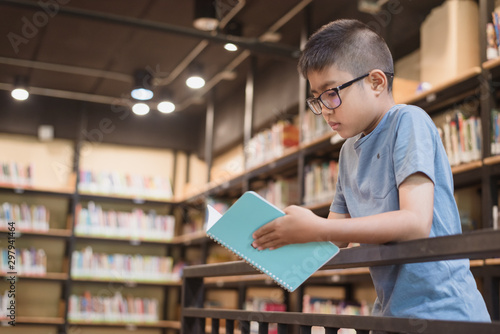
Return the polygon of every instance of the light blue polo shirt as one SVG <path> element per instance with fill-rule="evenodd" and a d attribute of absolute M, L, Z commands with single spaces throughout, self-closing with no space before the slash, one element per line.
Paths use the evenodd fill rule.
<path fill-rule="evenodd" d="M 453 178 L 446 154 L 436 127 L 430 117 L 421 109 L 415 106 L 397 105 L 389 110 L 374 130 L 366 136 L 358 135 L 346 140 L 340 152 L 337 190 L 330 210 L 337 213 L 348 214 L 352 217 L 362 217 L 390 211 L 399 210 L 398 186 L 409 176 L 417 172 L 425 173 L 435 184 L 433 221 L 430 237 L 441 236 L 461 233 L 460 219 L 453 193 Z M 370 271 L 378 297 L 374 306 L 373 315 L 448 320 L 481 321 L 490 321 L 490 317 L 469 267 L 469 259 L 444 261 L 372 267 Z"/>

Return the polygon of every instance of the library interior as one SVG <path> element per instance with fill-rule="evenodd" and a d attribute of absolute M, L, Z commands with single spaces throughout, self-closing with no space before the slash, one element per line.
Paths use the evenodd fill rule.
<path fill-rule="evenodd" d="M 267 333 L 367 333 L 371 330 L 398 333 L 500 333 L 500 233 L 498 229 L 500 170 L 500 53 L 500 0 L 141 0 L 0 0 L 0 332 L 7 334 L 32 333 L 54 334 Z M 237 252 L 214 241 L 207 233 L 208 205 L 223 215 L 242 195 L 251 192 L 281 210 L 291 205 L 301 206 L 326 219 L 337 190 L 340 152 L 346 140 L 309 109 L 306 99 L 312 96 L 309 83 L 297 69 L 299 57 L 309 37 L 324 25 L 338 19 L 359 19 L 386 41 L 394 60 L 393 95 L 395 103 L 419 106 L 432 118 L 447 156 L 452 177 L 462 234 L 377 245 L 351 243 L 316 268 L 291 292 Z M 376 295 L 370 267 L 469 258 L 470 268 L 491 318 L 491 323 L 372 316 Z M 245 222 L 261 216 L 260 208 L 241 217 Z M 245 239 L 241 228 L 234 240 Z"/>

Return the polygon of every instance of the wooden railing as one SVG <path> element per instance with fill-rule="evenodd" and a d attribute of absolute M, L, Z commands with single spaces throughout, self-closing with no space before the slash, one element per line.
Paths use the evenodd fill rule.
<path fill-rule="evenodd" d="M 301 333 L 311 333 L 311 326 L 320 326 L 325 328 L 325 333 L 337 333 L 338 328 L 354 328 L 359 334 L 373 330 L 394 333 L 475 333 L 473 334 L 485 333 L 500 334 L 500 321 L 489 323 L 384 317 L 316 314 L 296 312 L 258 312 L 252 311 L 203 308 L 205 289 L 204 278 L 254 274 L 259 274 L 254 268 L 242 261 L 191 266 L 184 269 L 182 293 L 182 333 L 189 334 L 207 333 L 206 319 L 211 319 L 210 333 L 250 333 L 249 325 L 251 321 L 259 322 L 259 333 L 268 333 L 268 324 L 278 323 L 278 334 L 291 333 L 293 328 Z M 465 258 L 474 259 L 486 259 L 500 257 L 500 230 L 481 230 L 465 234 L 416 240 L 384 245 L 373 245 L 344 249 L 320 270 L 364 267 Z M 493 303 L 489 304 L 493 319 L 498 319 L 498 284 Z M 221 318 L 225 320 L 225 328 L 219 328 Z"/>

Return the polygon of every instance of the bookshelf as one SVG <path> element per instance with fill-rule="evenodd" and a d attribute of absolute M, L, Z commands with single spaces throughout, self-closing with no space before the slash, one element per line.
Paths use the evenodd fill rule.
<path fill-rule="evenodd" d="M 156 280 L 144 279 L 136 275 L 112 277 L 102 277 L 98 275 L 75 277 L 71 259 L 74 252 L 90 246 L 100 254 L 121 254 L 134 260 L 136 264 L 144 258 L 149 263 L 161 262 L 168 258 L 172 260 L 167 267 L 173 271 L 173 255 L 190 240 L 184 236 L 175 238 L 175 211 L 179 203 L 174 198 L 170 181 L 174 179 L 174 152 L 164 149 L 150 149 L 102 144 L 87 145 L 87 150 L 78 151 L 77 140 L 55 139 L 49 142 L 41 142 L 35 137 L 6 134 L 0 134 L 0 149 L 8 154 L 3 157 L 12 171 L 16 165 L 32 165 L 33 176 L 30 181 L 20 181 L 23 171 L 17 170 L 18 178 L 7 178 L 3 168 L 0 186 L 0 233 L 1 239 L 0 248 L 5 248 L 8 234 L 7 221 L 16 221 L 15 240 L 16 249 L 43 249 L 46 254 L 46 272 L 19 272 L 16 276 L 16 326 L 26 329 L 43 327 L 47 331 L 57 333 L 74 329 L 87 333 L 124 329 L 150 333 L 153 329 L 162 333 L 179 332 L 180 324 L 177 320 L 180 278 L 158 276 Z M 135 322 L 104 321 L 98 322 L 72 320 L 69 316 L 71 295 L 90 291 L 96 295 L 118 292 L 124 290 L 138 298 L 155 298 L 157 304 L 156 319 L 140 322 L 140 314 L 135 316 Z M 94 234 L 77 233 L 75 227 L 82 207 L 87 208 L 90 203 L 94 203 L 107 215 L 111 210 L 119 215 L 127 215 L 127 222 L 131 221 L 130 215 L 134 212 L 136 220 L 140 223 L 133 234 L 121 233 L 114 235 L 104 225 L 102 220 L 96 220 L 103 226 L 95 230 L 107 232 Z M 86 169 L 95 171 L 94 186 L 85 188 L 80 181 L 84 174 L 76 171 Z M 127 189 L 119 182 L 127 178 L 136 178 L 135 188 Z M 118 189 L 101 187 L 99 181 L 117 180 Z M 1 273 L 0 292 L 8 291 L 7 273 Z M 149 230 L 141 227 L 147 226 L 162 226 L 163 230 Z M 46 217 L 47 223 L 38 223 L 35 217 Z M 8 327 L 8 319 L 2 320 L 2 324 Z M 5 328 L 7 332 L 20 329 Z M 165 233 L 168 224 L 170 234 Z M 86 147 L 83 141 L 79 147 Z"/>
<path fill-rule="evenodd" d="M 175 248 L 182 247 L 182 243 L 173 241 L 177 226 L 175 212 L 177 205 L 173 191 L 175 163 L 174 153 L 169 150 L 107 144 L 92 145 L 92 150 L 80 155 L 78 192 L 78 202 L 75 206 L 71 274 L 70 302 L 67 313 L 68 325 L 84 328 L 86 333 L 108 328 L 144 331 L 153 329 L 163 333 L 177 332 L 180 326 L 176 320 L 176 301 L 179 297 L 180 278 L 173 277 Z M 100 301 L 102 296 L 115 298 L 103 301 L 102 308 L 119 298 L 121 303 L 127 303 L 132 313 L 119 315 L 110 310 L 101 315 L 99 301 L 96 309 L 82 313 L 78 306 L 81 300 Z M 148 274 L 156 262 L 162 268 L 163 274 L 157 272 Z M 78 263 L 85 263 L 85 258 L 91 259 L 87 266 L 80 268 Z M 149 313 L 145 311 L 154 308 Z"/>
<path fill-rule="evenodd" d="M 0 182 L 0 202 L 2 206 L 0 210 L 0 248 L 6 249 L 8 233 L 7 221 L 16 221 L 15 233 L 16 263 L 17 276 L 16 287 L 16 321 L 22 326 L 61 326 L 65 324 L 63 308 L 65 304 L 62 292 L 69 277 L 67 257 L 64 256 L 71 234 L 68 211 L 75 191 L 75 175 L 72 171 L 72 163 L 74 156 L 74 142 L 66 139 L 56 139 L 50 142 L 41 142 L 29 136 L 0 134 L 0 149 L 3 153 L 2 176 Z M 4 271 L 1 275 L 0 292 L 8 291 L 8 274 Z M 36 265 L 26 266 L 30 261 L 24 252 L 32 249 L 37 255 L 30 256 Z M 29 165 L 29 172 L 25 167 Z M 38 256 L 43 254 L 43 258 Z"/>

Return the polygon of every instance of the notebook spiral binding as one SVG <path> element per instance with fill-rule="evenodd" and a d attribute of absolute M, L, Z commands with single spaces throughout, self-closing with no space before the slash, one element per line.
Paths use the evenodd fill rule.
<path fill-rule="evenodd" d="M 264 268 L 260 266 L 253 261 L 249 259 L 238 251 L 229 246 L 228 246 L 223 243 L 217 238 L 211 234 L 207 232 L 207 235 L 215 242 L 224 247 L 230 251 L 235 254 L 249 264 L 255 269 L 262 273 L 267 275 L 268 276 L 277 284 L 284 289 L 290 292 L 292 292 L 292 287 L 275 275 Z"/>

